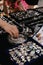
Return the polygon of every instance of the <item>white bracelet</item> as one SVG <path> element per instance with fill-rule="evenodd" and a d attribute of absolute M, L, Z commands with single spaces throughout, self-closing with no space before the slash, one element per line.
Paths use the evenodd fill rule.
<path fill-rule="evenodd" d="M 34 5 L 34 9 L 39 7 L 38 6 L 38 5 Z"/>

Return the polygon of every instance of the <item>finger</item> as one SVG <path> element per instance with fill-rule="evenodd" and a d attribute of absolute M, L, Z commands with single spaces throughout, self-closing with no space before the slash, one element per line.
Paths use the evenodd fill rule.
<path fill-rule="evenodd" d="M 19 32 L 16 26 L 12 26 L 12 30 L 11 30 L 13 35 L 16 37 L 18 37 L 19 33 Z"/>
<path fill-rule="evenodd" d="M 19 31 L 17 27 L 15 26 L 13 26 L 12 30 L 13 28 L 13 32 L 14 30 L 18 35 L 19 33 Z"/>
<path fill-rule="evenodd" d="M 13 30 L 11 30 L 11 32 L 14 38 L 17 38 L 18 37 L 18 33 Z"/>
<path fill-rule="evenodd" d="M 8 29 L 7 34 L 8 32 L 10 36 L 13 37 L 13 34 L 10 29 L 9 31 Z"/>

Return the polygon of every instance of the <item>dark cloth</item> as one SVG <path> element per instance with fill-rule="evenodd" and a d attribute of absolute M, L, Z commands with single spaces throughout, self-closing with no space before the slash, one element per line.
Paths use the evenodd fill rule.
<path fill-rule="evenodd" d="M 11 60 L 10 62 L 10 57 L 8 53 L 7 55 L 7 51 L 9 47 L 9 44 L 7 40 L 7 35 L 5 34 L 6 35 L 2 34 L 0 36 L 0 64 L 4 65 L 8 64 L 6 65 L 13 65 L 12 62 Z"/>
<path fill-rule="evenodd" d="M 32 5 L 37 5 L 39 0 L 25 0 L 27 4 Z"/>

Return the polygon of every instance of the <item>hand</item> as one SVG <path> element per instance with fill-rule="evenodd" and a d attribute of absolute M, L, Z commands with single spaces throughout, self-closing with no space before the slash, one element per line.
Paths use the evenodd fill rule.
<path fill-rule="evenodd" d="M 19 36 L 19 32 L 16 26 L 12 25 L 8 23 L 5 23 L 7 24 L 3 26 L 4 30 L 8 33 L 13 37 L 17 38 Z"/>
<path fill-rule="evenodd" d="M 19 36 L 19 32 L 16 26 L 10 24 L 5 21 L 3 21 L 0 17 L 0 27 L 2 28 L 13 37 L 17 38 Z"/>

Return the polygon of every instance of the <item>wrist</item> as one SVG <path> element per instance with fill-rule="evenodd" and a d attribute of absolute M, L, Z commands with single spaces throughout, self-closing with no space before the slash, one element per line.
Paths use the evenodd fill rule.
<path fill-rule="evenodd" d="M 0 27 L 3 28 L 7 25 L 7 23 L 1 19 L 0 20 Z"/>

